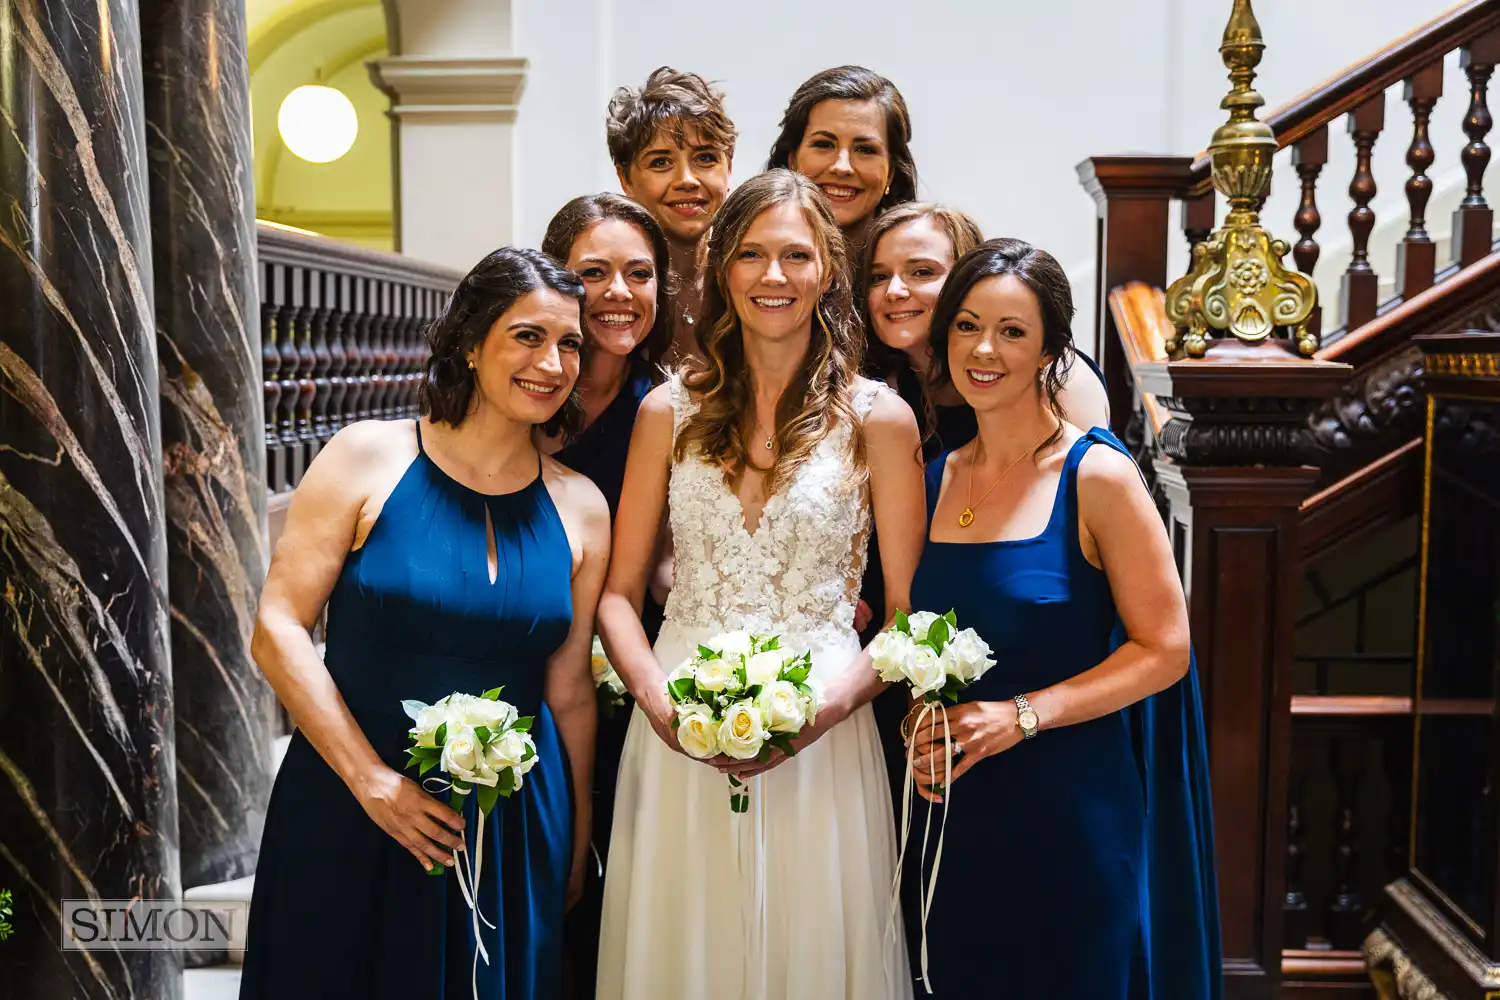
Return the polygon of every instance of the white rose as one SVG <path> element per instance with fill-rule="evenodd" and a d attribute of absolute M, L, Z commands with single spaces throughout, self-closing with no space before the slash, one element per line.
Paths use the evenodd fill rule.
<path fill-rule="evenodd" d="M 946 682 L 946 673 L 939 655 L 926 645 L 916 645 L 906 665 L 906 676 L 915 694 L 922 695 L 940 690 Z"/>
<path fill-rule="evenodd" d="M 491 700 L 473 696 L 466 701 L 462 713 L 462 720 L 466 725 L 474 727 L 485 726 L 494 733 L 507 728 L 514 723 L 517 717 L 517 712 L 514 706 L 502 700 Z"/>
<path fill-rule="evenodd" d="M 746 663 L 747 681 L 749 685 L 764 685 L 776 680 L 787 658 L 786 652 L 781 650 L 773 650 L 757 653 L 749 657 Z"/>
<path fill-rule="evenodd" d="M 891 630 L 880 633 L 871 643 L 870 651 L 875 669 L 879 672 L 881 679 L 890 682 L 901 682 L 906 680 L 905 668 L 915 649 L 914 641 L 905 634 Z"/>
<path fill-rule="evenodd" d="M 468 781 L 473 781 L 478 763 L 478 749 L 476 741 L 470 732 L 460 732 L 456 734 L 449 734 L 441 755 L 441 766 L 450 776 Z"/>
<path fill-rule="evenodd" d="M 421 705 L 415 702 L 405 703 L 409 715 L 413 718 L 414 724 L 409 732 L 416 740 L 418 745 L 427 746 L 436 746 L 435 732 L 445 721 L 445 711 L 442 705 Z"/>
<path fill-rule="evenodd" d="M 533 768 L 537 761 L 534 744 L 529 734 L 511 729 L 493 741 L 486 752 L 486 762 L 497 771 L 506 767 L 512 768 L 518 778 Z M 530 758 L 526 759 L 529 751 Z"/>
<path fill-rule="evenodd" d="M 676 732 L 679 744 L 688 755 L 698 759 L 705 759 L 716 755 L 719 751 L 717 730 L 711 715 L 705 705 L 685 706 L 679 714 L 679 722 Z"/>
<path fill-rule="evenodd" d="M 785 681 L 771 681 L 764 686 L 755 703 L 759 709 L 766 729 L 773 733 L 795 734 L 802 728 L 804 717 L 801 694 L 792 683 Z"/>
<path fill-rule="evenodd" d="M 991 647 L 972 629 L 964 629 L 956 634 L 945 647 L 942 657 L 946 672 L 967 684 L 975 682 L 996 663 L 989 655 Z"/>
<path fill-rule="evenodd" d="M 609 674 L 613 673 L 613 669 L 604 650 L 600 639 L 597 635 L 592 639 L 591 656 L 591 671 L 596 688 L 605 683 Z"/>
<path fill-rule="evenodd" d="M 941 616 L 931 612 L 919 611 L 908 616 L 909 624 L 912 638 L 918 642 L 924 640 L 927 636 L 931 626 Z"/>
<path fill-rule="evenodd" d="M 709 648 L 726 656 L 747 656 L 751 651 L 751 641 L 749 633 L 742 630 L 737 630 L 719 634 L 703 644 Z"/>
<path fill-rule="evenodd" d="M 725 656 L 701 662 L 696 669 L 696 684 L 705 691 L 717 692 L 738 686 L 737 668 L 738 661 Z"/>
<path fill-rule="evenodd" d="M 757 756 L 769 734 L 765 730 L 760 709 L 750 702 L 739 702 L 729 707 L 718 730 L 718 740 L 721 751 L 727 755 L 743 761 Z"/>
<path fill-rule="evenodd" d="M 804 685 L 809 693 L 802 695 L 802 708 L 805 724 L 810 726 L 815 725 L 818 712 L 821 706 L 821 700 L 822 694 L 820 685 L 810 677 Z"/>

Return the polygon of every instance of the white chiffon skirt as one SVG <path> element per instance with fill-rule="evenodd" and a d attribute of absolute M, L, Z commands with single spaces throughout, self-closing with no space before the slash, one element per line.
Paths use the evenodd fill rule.
<path fill-rule="evenodd" d="M 622 755 L 606 875 L 596 997 L 600 1000 L 668 1000 L 709 997 L 719 1000 L 899 1000 L 913 996 L 900 915 L 891 927 L 887 920 L 896 851 L 888 781 L 871 708 L 867 704 L 791 760 L 750 781 L 751 805 L 748 814 L 731 814 L 726 775 L 663 745 L 640 709 L 634 711 Z M 851 632 L 846 641 L 813 649 L 813 676 L 826 684 L 859 654 L 857 639 Z M 657 642 L 656 657 L 669 668 L 681 662 L 707 634 L 690 634 L 669 624 Z"/>

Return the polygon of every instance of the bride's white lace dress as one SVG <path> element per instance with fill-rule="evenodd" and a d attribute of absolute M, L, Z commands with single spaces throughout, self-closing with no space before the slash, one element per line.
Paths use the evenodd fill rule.
<path fill-rule="evenodd" d="M 882 1000 L 912 996 L 900 921 L 888 930 L 887 915 L 896 851 L 889 788 L 872 713 L 867 704 L 791 760 L 751 781 L 751 811 L 743 816 L 730 813 L 725 775 L 664 746 L 638 708 L 632 718 L 622 757 L 604 896 L 597 997 L 601 1000 L 670 1000 L 703 997 L 778 1000 Z M 746 527 L 740 501 L 724 482 L 721 470 L 690 454 L 672 467 L 668 498 L 675 553 L 674 583 L 655 651 L 665 671 L 677 666 L 703 639 L 730 628 L 783 636 L 782 647 L 811 649 L 814 677 L 827 686 L 860 652 L 852 622 L 871 521 L 867 490 L 844 455 L 847 427 L 826 438 L 787 486 L 769 499 L 753 532 Z M 671 391 L 678 430 L 695 405 L 675 377 Z M 855 391 L 855 409 L 863 420 L 881 387 L 861 379 Z M 746 905 L 748 894 L 763 894 L 764 908 Z"/>

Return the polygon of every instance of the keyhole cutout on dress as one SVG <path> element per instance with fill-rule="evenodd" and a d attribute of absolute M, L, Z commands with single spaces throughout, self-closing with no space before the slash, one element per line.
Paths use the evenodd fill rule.
<path fill-rule="evenodd" d="M 498 558 L 495 533 L 488 504 L 485 504 L 485 524 L 487 544 L 487 567 L 490 584 L 496 584 L 498 576 Z"/>

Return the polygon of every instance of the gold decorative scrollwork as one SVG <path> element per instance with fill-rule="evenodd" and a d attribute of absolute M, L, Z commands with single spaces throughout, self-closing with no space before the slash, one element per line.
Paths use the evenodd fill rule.
<path fill-rule="evenodd" d="M 1500 353 L 1469 353 L 1433 354 L 1428 356 L 1425 367 L 1429 374 L 1437 375 L 1480 378 L 1500 378 Z"/>
<path fill-rule="evenodd" d="M 1249 342 L 1264 341 L 1280 329 L 1288 330 L 1298 353 L 1309 357 L 1319 348 L 1318 337 L 1306 327 L 1317 303 L 1316 287 L 1306 275 L 1286 269 L 1281 262 L 1289 250 L 1288 242 L 1274 238 L 1262 227 L 1258 214 L 1270 191 L 1272 158 L 1277 150 L 1273 130 L 1254 116 L 1265 101 L 1251 86 L 1265 46 L 1249 0 L 1236 0 L 1219 49 L 1233 86 L 1220 105 L 1231 113 L 1228 121 L 1216 131 L 1209 148 L 1214 186 L 1227 197 L 1230 209 L 1222 227 L 1209 239 L 1194 247 L 1190 269 L 1166 290 L 1167 313 L 1176 333 L 1165 346 L 1172 355 L 1183 349 L 1191 357 L 1204 357 L 1213 333 Z"/>

